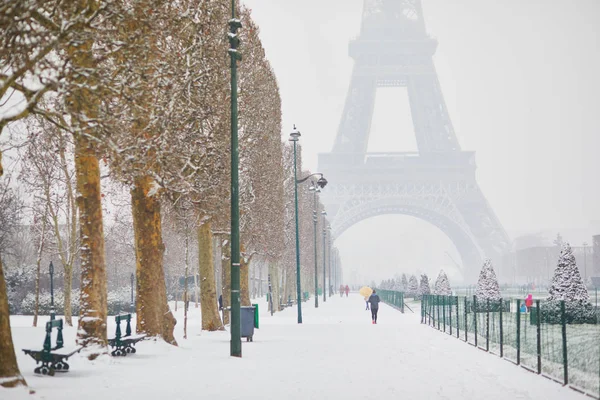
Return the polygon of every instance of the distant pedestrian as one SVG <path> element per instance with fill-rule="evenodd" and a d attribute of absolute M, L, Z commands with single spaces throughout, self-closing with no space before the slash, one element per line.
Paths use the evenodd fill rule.
<path fill-rule="evenodd" d="M 345 288 L 346 297 L 348 297 L 349 291 L 350 290 L 348 285 L 346 285 Z"/>
<path fill-rule="evenodd" d="M 223 294 L 219 295 L 218 300 L 219 311 L 221 311 L 223 308 L 223 300 L 222 295 Z"/>
<path fill-rule="evenodd" d="M 366 309 L 364 310 L 369 310 L 369 297 L 365 297 L 366 307 Z"/>
<path fill-rule="evenodd" d="M 529 312 L 533 304 L 532 294 L 528 294 L 528 295 L 525 300 L 525 305 L 527 309 L 527 312 Z"/>
<path fill-rule="evenodd" d="M 376 294 L 376 290 L 373 290 L 373 292 L 369 298 L 368 302 L 369 302 L 371 306 L 372 324 L 376 324 L 377 322 L 378 309 L 380 300 L 379 296 Z"/>
<path fill-rule="evenodd" d="M 339 293 L 340 293 L 340 297 L 343 297 L 344 292 L 345 288 L 344 290 L 344 285 L 342 284 L 340 284 Z"/>

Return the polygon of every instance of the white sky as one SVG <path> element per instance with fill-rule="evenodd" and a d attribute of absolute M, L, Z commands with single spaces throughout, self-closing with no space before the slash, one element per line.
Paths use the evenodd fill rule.
<path fill-rule="evenodd" d="M 489 0 L 423 0 L 427 31 L 440 42 L 434 59 L 449 112 L 463 150 L 476 150 L 478 183 L 511 237 L 530 232 L 546 231 L 553 235 L 560 230 L 566 239 L 578 244 L 600 231 L 599 149 L 600 145 L 600 77 L 600 0 L 506 0 L 501 2 Z M 253 12 L 253 17 L 260 27 L 262 41 L 279 81 L 283 103 L 284 137 L 296 123 L 302 132 L 303 158 L 310 169 L 317 169 L 317 153 L 330 151 L 337 131 L 353 64 L 347 54 L 348 42 L 359 33 L 363 0 L 242 0 Z M 420 269 L 436 274 L 441 265 L 452 264 L 445 252 L 459 260 L 451 243 L 436 227 L 410 217 L 394 216 L 366 220 L 350 229 L 337 241 L 347 273 L 380 280 L 400 271 L 415 272 Z M 408 114 L 406 99 L 400 102 L 401 91 L 379 89 L 369 150 L 415 150 L 414 138 L 409 137 L 394 138 L 385 136 L 385 128 Z M 402 118 L 401 126 L 408 126 Z"/>

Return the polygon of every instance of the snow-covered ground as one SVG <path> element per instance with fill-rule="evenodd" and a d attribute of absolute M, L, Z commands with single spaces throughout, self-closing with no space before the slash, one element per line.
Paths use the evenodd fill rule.
<path fill-rule="evenodd" d="M 188 339 L 183 339 L 183 319 L 181 306 L 177 313 L 176 336 L 180 347 L 149 341 L 139 342 L 137 354 L 115 358 L 107 356 L 91 362 L 78 355 L 69 359 L 72 371 L 54 376 L 36 376 L 33 372 L 36 363 L 19 349 L 41 347 L 44 336 L 43 327 L 31 328 L 32 317 L 10 317 L 20 369 L 34 393 L 31 397 L 24 389 L 0 389 L 0 399 L 118 400 L 123 399 L 246 399 L 391 399 L 395 398 L 417 400 L 433 399 L 488 400 L 534 399 L 547 400 L 583 400 L 584 396 L 475 348 L 420 323 L 419 311 L 413 307 L 417 314 L 403 314 L 386 305 L 380 307 L 378 325 L 372 325 L 362 297 L 356 293 L 347 298 L 332 297 L 315 309 L 313 300 L 303 304 L 303 324 L 298 326 L 295 306 L 273 316 L 267 314 L 264 299 L 260 303 L 260 329 L 255 331 L 254 342 L 242 343 L 243 359 L 229 357 L 229 332 L 200 332 L 200 311 L 191 305 L 188 323 Z M 75 330 L 69 327 L 65 332 L 65 347 L 73 346 Z M 110 317 L 109 335 L 114 334 L 114 318 Z"/>

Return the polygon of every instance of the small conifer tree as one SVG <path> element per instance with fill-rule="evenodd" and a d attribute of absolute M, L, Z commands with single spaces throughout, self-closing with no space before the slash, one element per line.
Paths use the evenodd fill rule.
<path fill-rule="evenodd" d="M 415 275 L 411 275 L 411 276 L 408 283 L 408 288 L 407 293 L 412 296 L 416 296 L 417 294 L 419 285 L 417 279 Z"/>
<path fill-rule="evenodd" d="M 435 283 L 434 290 L 434 294 L 439 295 L 448 296 L 452 295 L 452 291 L 449 282 L 448 278 L 446 274 L 443 270 L 440 270 L 440 272 Z"/>
<path fill-rule="evenodd" d="M 431 290 L 429 284 L 429 279 L 427 275 L 426 274 L 422 274 L 418 291 L 418 298 L 421 299 L 423 295 L 427 295 L 431 294 Z"/>

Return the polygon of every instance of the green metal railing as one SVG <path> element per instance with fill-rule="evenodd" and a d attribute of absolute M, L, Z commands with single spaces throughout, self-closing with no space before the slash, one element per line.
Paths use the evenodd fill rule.
<path fill-rule="evenodd" d="M 584 393 L 593 398 L 600 399 L 600 325 L 596 307 L 566 307 L 564 301 L 551 302 L 537 299 L 526 312 L 522 312 L 523 300 L 479 300 L 475 297 L 426 295 L 421 299 L 421 322 L 464 341 L 482 350 L 495 354 L 535 373 L 543 375 L 562 384 Z"/>
<path fill-rule="evenodd" d="M 382 301 L 383 302 L 398 309 L 404 314 L 404 293 L 398 291 L 386 290 L 376 289 L 377 293 Z"/>

